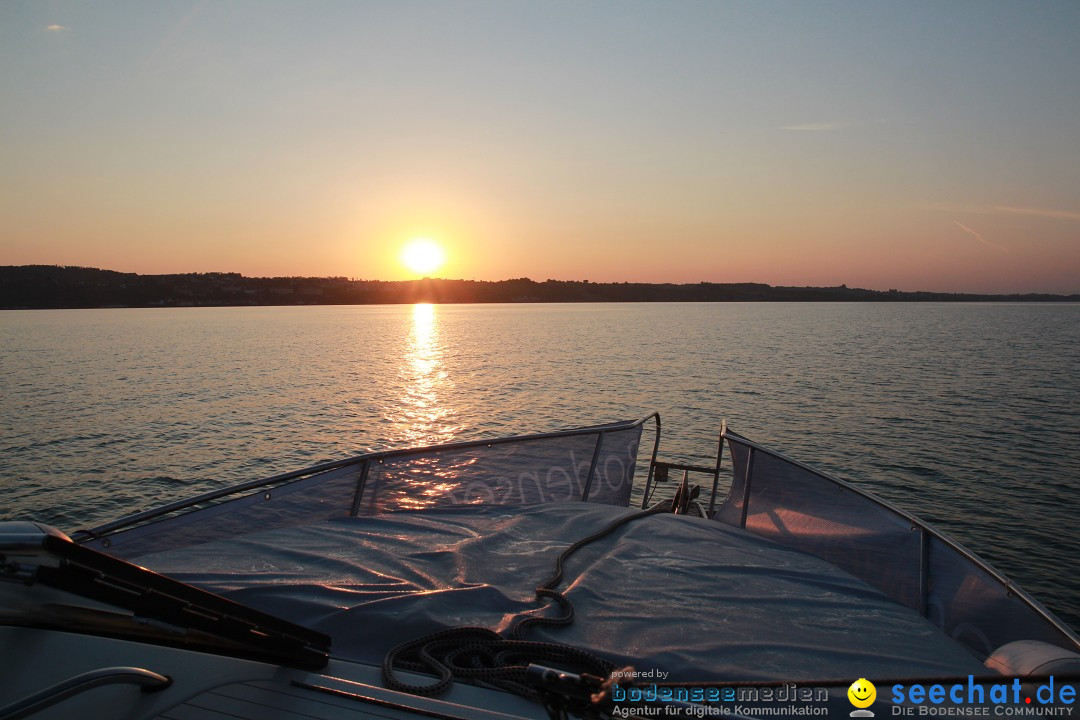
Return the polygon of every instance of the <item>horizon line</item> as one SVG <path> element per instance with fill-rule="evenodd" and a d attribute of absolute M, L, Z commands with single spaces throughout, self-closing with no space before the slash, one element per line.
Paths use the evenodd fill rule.
<path fill-rule="evenodd" d="M 881 289 L 858 287 L 849 287 L 845 282 L 838 285 L 778 285 L 757 281 L 724 281 L 704 280 L 688 282 L 666 281 L 594 281 L 586 279 L 563 280 L 552 278 L 537 280 L 527 276 L 490 280 L 425 276 L 411 279 L 389 280 L 373 278 L 359 278 L 341 275 L 314 276 L 310 275 L 279 275 L 273 276 L 247 275 L 234 271 L 201 271 L 154 273 L 141 273 L 78 265 L 38 264 L 22 265 L 0 265 L 0 270 L 42 269 L 80 270 L 144 277 L 219 276 L 235 276 L 248 280 L 280 280 L 345 281 L 351 283 L 373 283 L 396 284 L 435 282 L 493 284 L 516 282 L 528 282 L 536 284 L 559 283 L 602 286 L 669 286 L 682 287 L 705 286 L 757 286 L 775 289 L 826 290 L 905 295 L 921 294 L 984 297 L 1008 297 L 1041 296 L 1064 298 L 1080 297 L 1080 291 L 1062 292 L 1032 291 L 996 292 L 984 292 L 945 290 L 907 290 L 895 288 Z"/>

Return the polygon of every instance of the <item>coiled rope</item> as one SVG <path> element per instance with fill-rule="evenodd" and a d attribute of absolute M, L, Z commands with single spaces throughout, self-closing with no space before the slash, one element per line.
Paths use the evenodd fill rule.
<path fill-rule="evenodd" d="M 538 691 L 524 681 L 528 664 L 557 663 L 563 670 L 606 678 L 619 666 L 601 657 L 570 645 L 523 640 L 522 635 L 525 629 L 534 625 L 567 626 L 574 620 L 574 606 L 564 593 L 556 589 L 563 579 L 565 560 L 584 546 L 606 537 L 627 523 L 654 514 L 672 511 L 671 501 L 665 501 L 639 512 L 624 516 L 595 533 L 575 542 L 557 556 L 554 575 L 535 589 L 536 598 L 548 601 L 542 610 L 557 604 L 562 612 L 560 616 L 533 615 L 515 622 L 504 636 L 490 629 L 481 627 L 460 627 L 444 629 L 397 646 L 386 655 L 382 664 L 382 677 L 386 687 L 398 691 L 427 696 L 443 694 L 458 679 L 478 680 L 539 702 L 543 701 Z M 437 682 L 421 685 L 405 682 L 396 675 L 401 669 L 437 676 Z"/>

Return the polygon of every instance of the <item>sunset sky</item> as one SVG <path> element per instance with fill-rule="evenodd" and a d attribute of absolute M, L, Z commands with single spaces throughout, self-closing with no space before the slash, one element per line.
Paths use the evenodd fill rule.
<path fill-rule="evenodd" d="M 201 272 L 401 279 L 416 275 L 399 258 L 408 240 L 428 237 L 445 251 L 446 261 L 433 275 L 452 278 L 676 282 L 708 281 L 986 292 L 1080 292 L 1080 1 L 735 2 L 731 1 L 413 2 L 409 0 L 318 2 L 65 2 L 4 0 L 0 13 L 0 265 L 64 264 L 146 273 Z"/>

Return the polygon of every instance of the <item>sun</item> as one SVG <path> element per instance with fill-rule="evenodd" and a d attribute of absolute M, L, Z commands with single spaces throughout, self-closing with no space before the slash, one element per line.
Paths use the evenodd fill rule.
<path fill-rule="evenodd" d="M 446 253 L 439 244 L 428 238 L 415 238 L 407 243 L 401 252 L 400 259 L 404 266 L 414 273 L 421 275 L 426 275 L 436 270 L 446 262 Z"/>

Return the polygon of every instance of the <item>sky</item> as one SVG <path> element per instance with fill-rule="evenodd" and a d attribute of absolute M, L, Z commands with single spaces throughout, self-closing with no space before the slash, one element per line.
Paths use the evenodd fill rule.
<path fill-rule="evenodd" d="M 743 282 L 965 292 L 1080 293 L 1080 2 L 1020 0 L 666 2 L 631 0 L 420 2 L 411 0 L 71 2 L 5 0 L 0 6 L 0 265 L 75 264 L 137 273 L 226 272 L 397 280 L 415 276 L 398 258 L 408 240 L 426 236 L 443 247 L 447 260 L 434 276 L 483 280 L 518 278 L 634 282 Z"/>

